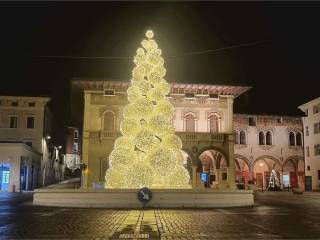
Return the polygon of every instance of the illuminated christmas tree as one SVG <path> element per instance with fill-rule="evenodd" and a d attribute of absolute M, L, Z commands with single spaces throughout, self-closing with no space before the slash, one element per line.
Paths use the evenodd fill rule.
<path fill-rule="evenodd" d="M 131 86 L 128 88 L 127 93 L 129 104 L 124 107 L 123 112 L 124 119 L 121 123 L 120 128 L 122 135 L 115 141 L 114 148 L 109 157 L 110 168 L 107 170 L 105 178 L 107 188 L 129 188 L 133 189 L 142 187 L 174 189 L 183 188 L 190 188 L 188 172 L 183 165 L 183 157 L 181 153 L 182 143 L 180 138 L 175 134 L 175 130 L 171 120 L 174 115 L 174 107 L 165 96 L 170 93 L 170 87 L 164 78 L 166 71 L 164 67 L 164 61 L 161 56 L 161 52 L 153 38 L 153 32 L 149 30 L 146 34 L 147 39 L 142 41 L 143 48 L 137 48 L 137 54 L 134 58 L 135 67 L 132 72 Z"/>

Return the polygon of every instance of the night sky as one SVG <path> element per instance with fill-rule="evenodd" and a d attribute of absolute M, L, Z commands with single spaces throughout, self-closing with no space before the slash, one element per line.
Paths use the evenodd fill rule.
<path fill-rule="evenodd" d="M 167 73 L 166 78 L 169 82 L 238 85 L 245 85 L 253 87 L 249 92 L 236 100 L 235 111 L 243 113 L 260 113 L 294 115 L 299 114 L 297 106 L 319 95 L 320 69 L 319 63 L 320 51 L 319 25 L 320 21 L 320 3 L 313 2 L 307 3 L 288 2 L 278 3 L 273 2 L 257 3 L 219 3 L 215 2 L 193 3 L 155 3 L 151 2 L 131 3 L 118 2 L 76 3 L 50 3 L 0 3 L 1 89 L 0 94 L 48 95 L 53 97 L 52 106 L 61 121 L 66 121 L 68 111 L 65 103 L 68 99 L 69 81 L 73 78 L 129 80 L 133 64 L 131 59 L 61 58 L 40 57 L 47 56 L 99 57 L 112 57 L 133 56 L 138 48 L 146 30 L 150 28 L 155 32 L 155 38 L 163 52 Z M 238 45 L 239 47 L 198 55 L 187 55 L 189 53 Z M 249 46 L 240 46 L 247 43 L 256 43 Z"/>

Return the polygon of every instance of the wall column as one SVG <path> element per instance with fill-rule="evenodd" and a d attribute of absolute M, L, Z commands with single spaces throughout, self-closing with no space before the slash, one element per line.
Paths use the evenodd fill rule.
<path fill-rule="evenodd" d="M 231 189 L 236 189 L 235 178 L 235 172 L 236 168 L 235 168 L 234 147 L 234 137 L 233 130 L 234 132 L 233 125 L 233 103 L 234 101 L 233 96 L 223 96 L 226 98 L 227 106 L 227 113 L 225 117 L 225 132 L 229 135 L 226 135 L 227 139 L 227 145 L 228 143 L 227 151 L 228 157 L 227 155 L 229 162 L 227 172 L 227 177 L 228 187 Z"/>
<path fill-rule="evenodd" d="M 197 166 L 191 166 L 192 170 L 192 186 L 194 189 L 197 188 Z"/>
<path fill-rule="evenodd" d="M 88 169 L 90 168 L 89 159 L 89 138 L 90 134 L 88 130 L 87 132 L 88 127 L 87 126 L 90 120 L 90 114 L 88 106 L 90 103 L 90 93 L 86 93 L 85 91 L 84 98 L 84 118 L 83 122 L 82 147 L 82 157 L 81 162 L 86 165 L 86 170 L 81 172 L 83 173 L 81 177 L 82 177 L 81 181 L 83 185 L 82 187 L 85 188 L 87 188 L 89 183 L 88 182 Z"/>
<path fill-rule="evenodd" d="M 229 134 L 231 135 L 228 135 L 228 141 L 229 165 L 227 170 L 228 174 L 227 176 L 228 186 L 231 189 L 236 189 L 235 178 L 235 173 L 236 169 L 235 165 L 234 148 L 234 138 L 233 134 Z"/>

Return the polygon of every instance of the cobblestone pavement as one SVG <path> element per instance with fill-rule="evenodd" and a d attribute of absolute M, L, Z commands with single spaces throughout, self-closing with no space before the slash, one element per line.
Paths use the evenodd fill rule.
<path fill-rule="evenodd" d="M 268 193 L 257 193 L 255 206 L 242 208 L 208 209 L 198 210 L 194 209 L 182 210 L 155 209 L 145 210 L 122 210 L 55 208 L 32 206 L 32 193 L 14 194 L 0 193 L 0 239 L 120 239 L 285 239 L 320 239 L 320 193 L 305 193 L 301 195 L 295 195 L 291 193 Z"/>

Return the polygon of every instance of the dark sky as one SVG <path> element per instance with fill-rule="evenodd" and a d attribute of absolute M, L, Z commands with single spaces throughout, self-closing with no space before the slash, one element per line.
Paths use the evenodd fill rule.
<path fill-rule="evenodd" d="M 247 85 L 254 87 L 248 94 L 239 98 L 236 104 L 236 112 L 243 112 L 285 114 L 290 115 L 299 113 L 297 106 L 319 95 L 320 65 L 319 67 L 320 47 L 319 25 L 320 21 L 320 3 L 277 2 L 253 3 L 219 3 L 215 2 L 193 3 L 156 3 L 152 2 L 132 3 L 117 2 L 79 3 L 48 2 L 44 3 L 0 3 L 1 93 L 47 95 L 53 96 L 54 109 L 63 115 L 67 112 L 64 107 L 68 92 L 68 83 L 71 78 L 99 78 L 128 80 L 133 66 L 132 60 L 124 59 L 77 59 L 43 58 L 35 56 L 88 56 L 92 57 L 117 56 L 133 56 L 142 39 L 146 30 L 150 28 L 154 30 L 156 42 L 163 51 L 167 73 L 166 79 L 170 82 Z M 231 49 L 203 55 L 181 56 L 186 53 L 211 49 L 217 49 L 257 41 L 262 41 L 256 45 Z"/>

